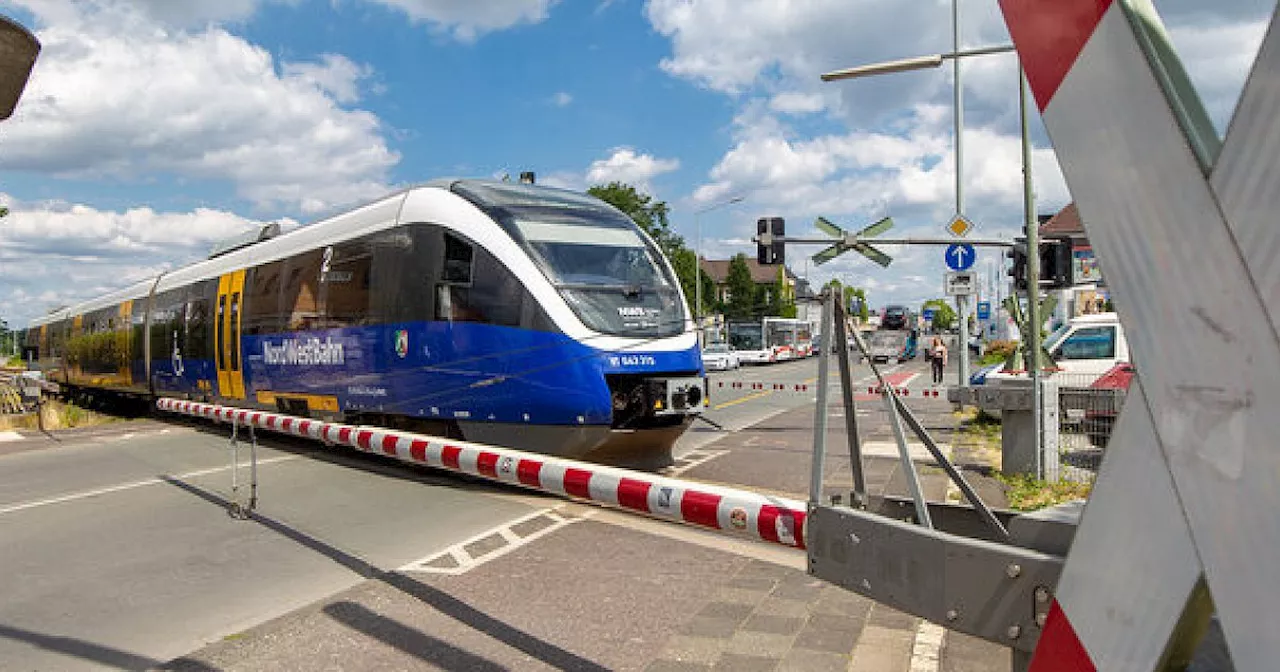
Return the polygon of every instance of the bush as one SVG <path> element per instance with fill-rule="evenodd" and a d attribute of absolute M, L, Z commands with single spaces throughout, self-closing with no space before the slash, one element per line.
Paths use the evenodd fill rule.
<path fill-rule="evenodd" d="M 980 364 L 984 365 L 1004 362 L 1020 345 L 1018 341 L 1006 340 L 995 340 L 988 343 L 984 356 L 980 359 Z"/>

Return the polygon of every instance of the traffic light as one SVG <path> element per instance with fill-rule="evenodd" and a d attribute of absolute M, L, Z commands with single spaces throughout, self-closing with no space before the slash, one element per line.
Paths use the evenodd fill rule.
<path fill-rule="evenodd" d="M 1074 282 L 1072 249 L 1071 240 L 1054 238 L 1039 241 L 1039 289 L 1060 289 L 1072 287 Z M 1013 262 L 1008 272 L 1012 278 L 1016 289 L 1020 291 L 1027 291 L 1027 247 L 1025 239 L 1018 238 L 1005 255 Z"/>
<path fill-rule="evenodd" d="M 1016 290 L 1024 292 L 1027 288 L 1027 246 L 1025 240 L 1021 239 L 1015 241 L 1014 245 L 1006 252 L 1006 256 L 1011 260 L 1012 264 L 1008 272 L 1012 279 Z"/>
<path fill-rule="evenodd" d="M 783 218 L 777 217 L 757 219 L 757 235 L 769 234 L 775 239 L 769 244 L 758 243 L 757 250 L 757 260 L 760 265 L 776 265 L 784 263 L 785 255 L 785 245 L 783 241 L 778 239 L 785 237 L 785 222 Z"/>
<path fill-rule="evenodd" d="M 1073 266 L 1072 247 L 1070 239 L 1048 239 L 1040 241 L 1040 274 L 1041 286 L 1057 289 L 1069 288 L 1074 284 L 1073 277 Z"/>

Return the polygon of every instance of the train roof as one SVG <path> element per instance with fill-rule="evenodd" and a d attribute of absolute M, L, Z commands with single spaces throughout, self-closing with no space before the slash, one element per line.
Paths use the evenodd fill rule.
<path fill-rule="evenodd" d="M 159 292 L 201 281 L 216 278 L 225 273 L 289 257 L 301 250 L 317 248 L 399 225 L 402 206 L 413 192 L 436 190 L 448 192 L 480 209 L 529 206 L 556 208 L 591 209 L 620 214 L 612 206 L 586 194 L 544 186 L 479 179 L 442 178 L 397 191 L 374 201 L 305 225 L 288 232 L 151 277 L 110 293 L 79 303 L 32 320 L 31 326 L 39 326 L 121 303 L 126 300 L 145 298 L 153 287 Z"/>

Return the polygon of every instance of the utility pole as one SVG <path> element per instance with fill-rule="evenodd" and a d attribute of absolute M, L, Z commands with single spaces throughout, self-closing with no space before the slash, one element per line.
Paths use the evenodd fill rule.
<path fill-rule="evenodd" d="M 1027 251 L 1028 333 L 1024 340 L 1027 349 L 1025 358 L 1031 381 L 1033 413 L 1032 429 L 1035 442 L 1035 464 L 1037 477 L 1044 478 L 1044 424 L 1042 402 L 1040 353 L 1042 349 L 1040 327 L 1041 322 L 1039 296 L 1040 261 L 1038 229 L 1039 225 L 1035 214 L 1030 143 L 1025 140 L 1029 137 L 1027 107 L 1027 84 L 1021 67 L 1019 67 L 1019 105 L 1023 158 L 1025 235 L 1027 240 Z"/>
<path fill-rule="evenodd" d="M 964 210 L 963 175 L 963 116 L 961 66 L 961 59 L 956 57 L 953 61 L 954 84 L 953 99 L 955 170 L 955 210 L 957 216 L 963 216 Z M 956 301 L 959 323 L 959 361 L 957 386 L 963 387 L 969 383 L 969 366 L 967 297 L 958 294 Z M 960 53 L 960 23 L 959 0 L 952 0 L 953 53 Z"/>

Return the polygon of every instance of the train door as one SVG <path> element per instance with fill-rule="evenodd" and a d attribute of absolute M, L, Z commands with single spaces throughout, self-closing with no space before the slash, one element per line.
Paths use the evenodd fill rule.
<path fill-rule="evenodd" d="M 123 351 L 118 360 L 119 367 L 117 373 L 119 380 L 119 384 L 127 387 L 132 385 L 131 357 L 132 347 L 132 314 L 133 300 L 126 300 L 119 305 L 117 331 L 121 333 L 118 342 L 123 342 Z"/>
<path fill-rule="evenodd" d="M 242 370 L 241 329 L 245 270 L 240 270 L 220 276 L 217 297 L 215 331 L 215 350 L 220 396 L 235 399 L 242 399 L 246 396 Z"/>

